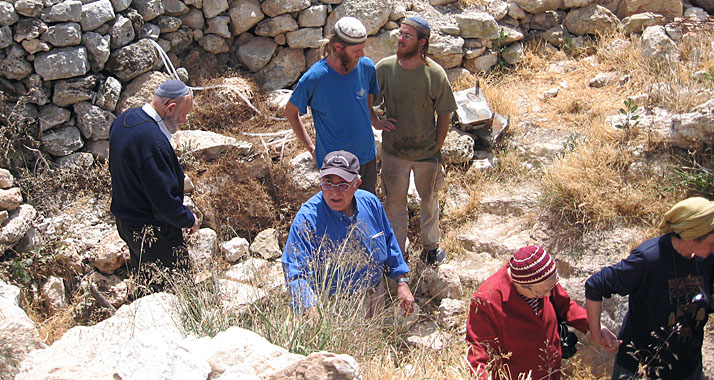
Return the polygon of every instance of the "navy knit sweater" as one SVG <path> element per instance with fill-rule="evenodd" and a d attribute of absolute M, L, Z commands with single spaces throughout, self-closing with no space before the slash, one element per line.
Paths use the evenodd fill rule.
<path fill-rule="evenodd" d="M 194 216 L 187 206 L 183 205 L 184 184 L 184 173 L 168 140 L 154 120 L 142 110 L 132 108 L 120 114 L 111 126 L 110 137 L 109 165 L 112 181 L 112 196 L 111 211 L 117 218 L 134 225 L 167 223 L 179 228 L 188 228 L 194 224 Z"/>
<path fill-rule="evenodd" d="M 703 332 L 710 310 L 708 304 L 712 291 L 714 272 L 714 256 L 685 258 L 674 250 L 670 234 L 647 240 L 634 250 L 631 255 L 613 266 L 605 267 L 586 281 L 585 294 L 588 299 L 599 301 L 604 297 L 608 298 L 615 293 L 629 296 L 627 313 L 618 337 L 622 341 L 615 362 L 634 373 L 638 372 L 638 364 L 648 364 L 648 378 L 679 380 L 688 376 L 695 370 L 702 357 Z"/>

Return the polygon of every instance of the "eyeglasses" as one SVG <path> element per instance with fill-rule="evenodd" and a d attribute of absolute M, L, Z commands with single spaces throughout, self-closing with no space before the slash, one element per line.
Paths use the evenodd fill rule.
<path fill-rule="evenodd" d="M 327 182 L 321 182 L 320 185 L 323 191 L 330 191 L 334 189 L 335 188 L 339 189 L 341 191 L 348 191 L 353 185 L 353 183 L 343 182 L 338 184 L 334 184 Z"/>
<path fill-rule="evenodd" d="M 415 37 L 409 34 L 400 32 L 398 31 L 396 34 L 397 37 L 400 38 L 404 38 L 404 40 L 410 40 Z"/>

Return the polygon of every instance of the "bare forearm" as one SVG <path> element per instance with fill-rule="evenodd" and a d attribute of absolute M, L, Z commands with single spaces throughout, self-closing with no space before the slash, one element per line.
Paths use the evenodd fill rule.
<path fill-rule="evenodd" d="M 314 144 L 307 131 L 304 125 L 299 117 L 299 112 L 297 108 L 289 102 L 285 108 L 285 115 L 290 125 L 296 136 L 300 142 L 308 151 L 313 152 L 314 150 Z"/>

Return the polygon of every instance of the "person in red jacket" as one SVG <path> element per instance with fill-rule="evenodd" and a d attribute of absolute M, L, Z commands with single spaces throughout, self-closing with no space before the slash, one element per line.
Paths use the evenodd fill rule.
<path fill-rule="evenodd" d="M 561 343 L 558 331 L 558 315 L 570 325 L 584 333 L 588 331 L 588 323 L 585 309 L 575 303 L 559 284 L 554 260 L 542 247 L 529 246 L 520 249 L 510 258 L 509 263 L 485 281 L 473 295 L 467 322 L 466 340 L 470 345 L 467 357 L 475 379 L 487 380 L 490 374 L 492 379 L 518 379 L 520 374 L 530 374 L 530 379 L 537 380 L 545 379 L 556 380 L 561 379 Z"/>

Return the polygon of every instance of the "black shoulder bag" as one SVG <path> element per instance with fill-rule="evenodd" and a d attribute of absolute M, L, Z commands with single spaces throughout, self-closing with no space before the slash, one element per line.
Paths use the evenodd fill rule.
<path fill-rule="evenodd" d="M 578 339 L 575 333 L 570 331 L 566 321 L 559 316 L 558 312 L 555 308 L 555 304 L 551 294 L 550 300 L 556 314 L 557 319 L 558 323 L 558 333 L 560 337 L 561 342 L 562 358 L 567 359 L 573 356 L 577 351 L 577 347 Z"/>

